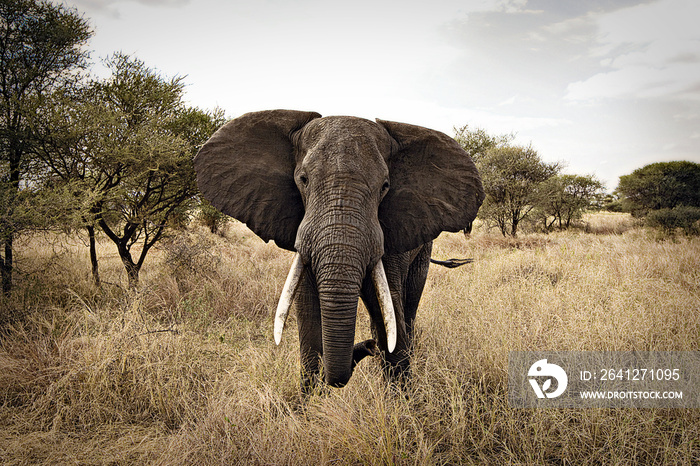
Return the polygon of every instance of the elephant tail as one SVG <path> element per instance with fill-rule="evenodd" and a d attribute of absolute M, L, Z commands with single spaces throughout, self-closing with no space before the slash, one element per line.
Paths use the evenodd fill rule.
<path fill-rule="evenodd" d="M 431 258 L 430 261 L 432 263 L 443 266 L 449 268 L 455 268 L 467 264 L 474 262 L 474 259 L 470 258 L 460 259 L 456 259 L 454 258 L 443 261 L 437 260 Z"/>

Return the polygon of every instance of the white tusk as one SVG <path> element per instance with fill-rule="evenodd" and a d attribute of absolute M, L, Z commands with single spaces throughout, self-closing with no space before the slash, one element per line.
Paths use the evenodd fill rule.
<path fill-rule="evenodd" d="M 389 288 L 383 264 L 381 258 L 372 271 L 372 278 L 376 291 L 378 300 L 381 308 L 387 336 L 387 347 L 389 352 L 392 353 L 396 345 L 397 334 L 395 313 Z"/>
<path fill-rule="evenodd" d="M 299 284 L 303 269 L 303 265 L 300 254 L 297 253 L 295 256 L 283 288 L 277 307 L 274 324 L 274 337 L 276 345 L 280 344 L 285 323 L 297 289 Z"/>

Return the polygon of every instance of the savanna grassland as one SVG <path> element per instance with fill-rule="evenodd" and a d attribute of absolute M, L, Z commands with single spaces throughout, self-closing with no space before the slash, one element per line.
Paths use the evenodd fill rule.
<path fill-rule="evenodd" d="M 478 231 L 467 240 L 462 234 L 444 234 L 435 242 L 434 258 L 473 257 L 475 262 L 454 270 L 432 266 L 418 315 L 412 386 L 403 394 L 385 384 L 376 360 L 363 360 L 347 387 L 300 400 L 298 385 L 298 343 L 295 318 L 291 315 L 280 347 L 272 339 L 273 313 L 292 255 L 258 239 L 240 224 L 230 224 L 223 238 L 195 225 L 171 238 L 146 261 L 138 292 L 124 291 L 126 277 L 118 257 L 106 240 L 99 247 L 102 288 L 92 286 L 88 251 L 78 236 L 38 235 L 18 240 L 16 297 L 3 301 L 3 332 L 0 338 L 0 464 L 695 464 L 700 464 L 700 414 L 697 410 L 631 409 L 511 409 L 507 399 L 508 351 L 521 350 L 700 350 L 700 238 L 664 237 L 636 226 L 622 213 L 587 216 L 585 229 L 507 239 Z M 367 313 L 360 308 L 356 341 L 369 338 Z"/>

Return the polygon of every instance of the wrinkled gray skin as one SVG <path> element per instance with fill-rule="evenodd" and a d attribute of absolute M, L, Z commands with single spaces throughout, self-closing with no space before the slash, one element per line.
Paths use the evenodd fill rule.
<path fill-rule="evenodd" d="M 439 132 L 407 124 L 350 117 L 321 117 L 318 113 L 281 110 L 248 113 L 222 126 L 201 149 L 194 161 L 201 192 L 215 207 L 240 220 L 265 241 L 274 240 L 278 246 L 300 253 L 305 269 L 294 300 L 298 322 L 303 390 L 311 388 L 319 378 L 321 360 L 326 384 L 339 388 L 347 383 L 357 362 L 365 356 L 382 353 L 387 377 L 401 379 L 408 375 L 415 315 L 427 275 L 433 239 L 443 231 L 459 231 L 471 224 L 484 198 L 480 177 L 471 159 L 453 139 Z M 384 265 L 397 320 L 397 344 L 390 354 L 380 308 L 369 272 L 381 258 Z M 373 339 L 354 345 L 358 297 L 363 299 L 371 318 Z"/>

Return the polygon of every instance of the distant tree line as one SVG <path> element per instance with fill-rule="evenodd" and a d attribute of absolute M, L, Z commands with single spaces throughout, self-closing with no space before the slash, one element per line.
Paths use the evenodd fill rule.
<path fill-rule="evenodd" d="M 197 149 L 225 120 L 221 111 L 210 112 L 186 105 L 183 99 L 184 84 L 181 77 L 164 77 L 135 58 L 117 52 L 105 61 L 111 75 L 103 79 L 92 78 L 88 73 L 89 59 L 85 47 L 92 33 L 87 21 L 77 10 L 42 0 L 4 0 L 0 5 L 0 235 L 3 247 L 0 263 L 3 291 L 7 296 L 12 290 L 15 240 L 22 232 L 51 229 L 84 231 L 89 241 L 93 280 L 99 285 L 100 281 L 95 235 L 100 232 L 113 242 L 126 271 L 130 288 L 137 285 L 140 270 L 149 251 L 163 236 L 166 226 L 188 216 L 197 194 L 192 159 Z"/>
<path fill-rule="evenodd" d="M 562 164 L 544 162 L 533 147 L 513 144 L 514 134 L 491 135 L 481 128 L 474 129 L 464 126 L 455 129 L 455 139 L 474 160 L 480 172 L 486 195 L 485 200 L 479 212 L 479 218 L 490 228 L 496 228 L 504 235 L 516 236 L 522 223 L 527 221 L 538 229 L 547 232 L 557 229 L 561 230 L 569 228 L 581 218 L 586 209 L 599 207 L 604 196 L 602 183 L 592 175 L 578 175 L 562 174 Z"/>
<path fill-rule="evenodd" d="M 562 174 L 562 164 L 544 162 L 532 147 L 513 144 L 514 134 L 492 135 L 481 129 L 464 126 L 454 129 L 455 139 L 474 160 L 481 174 L 486 196 L 478 215 L 488 228 L 496 228 L 504 235 L 516 236 L 523 222 L 540 231 L 565 230 L 576 224 L 587 209 L 603 209 L 630 213 L 635 217 L 642 219 L 646 225 L 664 230 L 669 233 L 680 230 L 687 234 L 700 234 L 700 164 L 686 161 L 652 163 L 621 177 L 618 187 L 613 194 L 606 194 L 602 183 L 593 175 Z"/>

